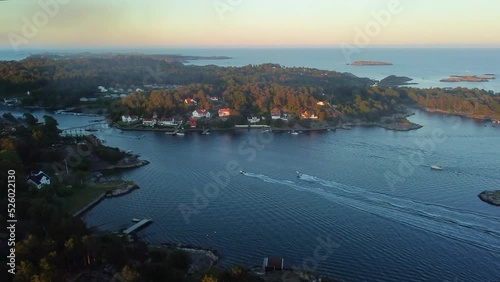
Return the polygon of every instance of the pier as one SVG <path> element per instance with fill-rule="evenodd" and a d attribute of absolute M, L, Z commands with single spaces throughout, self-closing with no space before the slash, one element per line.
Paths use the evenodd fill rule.
<path fill-rule="evenodd" d="M 91 131 L 96 131 L 100 129 L 110 128 L 109 127 L 108 123 L 104 122 L 102 123 L 94 123 L 82 126 L 63 129 L 61 133 L 61 136 L 80 136 L 89 135 Z"/>
<path fill-rule="evenodd" d="M 131 233 L 136 231 L 144 227 L 152 222 L 152 220 L 150 219 L 142 219 L 142 220 L 138 222 L 132 226 L 123 231 L 124 234 L 127 235 L 131 234 Z"/>

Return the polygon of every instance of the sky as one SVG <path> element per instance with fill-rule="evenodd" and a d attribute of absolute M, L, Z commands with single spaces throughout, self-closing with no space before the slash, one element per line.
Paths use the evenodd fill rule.
<path fill-rule="evenodd" d="M 53 47 L 224 47 L 329 46 L 351 45 L 360 47 L 377 46 L 500 46 L 500 1 L 495 0 L 295 0 L 58 0 L 0 0 L 0 46 L 20 48 Z"/>

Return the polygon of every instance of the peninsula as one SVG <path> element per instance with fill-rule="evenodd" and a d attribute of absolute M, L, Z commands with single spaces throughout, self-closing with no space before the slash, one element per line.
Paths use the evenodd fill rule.
<path fill-rule="evenodd" d="M 372 61 L 354 61 L 356 62 L 352 62 L 351 65 L 356 66 L 385 66 L 392 65 L 394 64 L 390 62 Z"/>

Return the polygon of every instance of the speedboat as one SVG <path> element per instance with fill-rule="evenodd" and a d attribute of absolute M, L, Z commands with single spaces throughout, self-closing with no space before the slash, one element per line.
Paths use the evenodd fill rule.
<path fill-rule="evenodd" d="M 248 175 L 246 174 L 248 173 L 242 170 L 239 172 L 244 175 Z"/>
<path fill-rule="evenodd" d="M 182 132 L 177 132 L 176 135 L 179 136 L 183 136 L 186 134 Z"/>
<path fill-rule="evenodd" d="M 436 170 L 443 170 L 443 167 L 437 165 L 433 165 L 432 164 L 431 169 Z"/>
<path fill-rule="evenodd" d="M 295 131 L 291 132 L 292 135 L 299 135 L 299 133 Z"/>
<path fill-rule="evenodd" d="M 298 171 L 296 171 L 298 175 L 297 174 L 297 178 L 301 178 L 302 177 L 302 173 L 301 173 Z"/>

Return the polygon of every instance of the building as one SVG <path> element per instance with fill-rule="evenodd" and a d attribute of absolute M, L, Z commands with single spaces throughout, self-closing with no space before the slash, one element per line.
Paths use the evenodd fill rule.
<path fill-rule="evenodd" d="M 51 180 L 49 176 L 42 171 L 39 171 L 36 173 L 31 172 L 27 179 L 27 182 L 34 185 L 39 189 L 46 185 L 50 185 L 51 184 Z"/>
<path fill-rule="evenodd" d="M 162 118 L 158 121 L 158 125 L 165 126 L 175 126 L 178 124 L 176 123 L 174 118 Z"/>
<path fill-rule="evenodd" d="M 122 121 L 128 123 L 136 122 L 138 121 L 138 117 L 136 116 L 127 115 L 123 115 L 122 117 Z"/>
<path fill-rule="evenodd" d="M 185 104 L 192 105 L 197 105 L 197 101 L 191 98 L 186 98 L 184 101 Z"/>
<path fill-rule="evenodd" d="M 190 128 L 196 128 L 197 126 L 197 119 L 193 118 L 192 117 L 189 121 Z"/>
<path fill-rule="evenodd" d="M 271 110 L 271 117 L 274 121 L 275 120 L 281 119 L 281 111 L 277 108 L 275 108 Z"/>
<path fill-rule="evenodd" d="M 263 270 L 266 272 L 276 271 L 280 271 L 284 269 L 284 259 L 280 257 L 266 257 L 268 258 L 264 258 L 263 265 Z"/>
<path fill-rule="evenodd" d="M 218 112 L 219 116 L 220 117 L 226 117 L 230 116 L 231 112 L 230 109 L 226 108 L 222 108 L 221 110 L 220 108 Z"/>
<path fill-rule="evenodd" d="M 247 120 L 251 123 L 257 123 L 261 121 L 261 118 L 253 116 L 254 117 L 248 117 Z"/>
<path fill-rule="evenodd" d="M 205 109 L 198 109 L 192 112 L 192 117 L 195 118 L 210 118 L 211 115 L 209 111 Z"/>
<path fill-rule="evenodd" d="M 216 102 L 214 101 L 219 101 L 219 98 L 217 97 L 210 97 L 210 100 Z"/>
<path fill-rule="evenodd" d="M 152 118 L 143 118 L 142 123 L 145 126 L 149 126 L 153 127 L 157 124 L 157 120 Z"/>
<path fill-rule="evenodd" d="M 306 110 L 308 111 L 306 111 L 301 114 L 301 118 L 306 119 L 318 119 L 318 116 L 315 115 L 314 111 Z"/>

